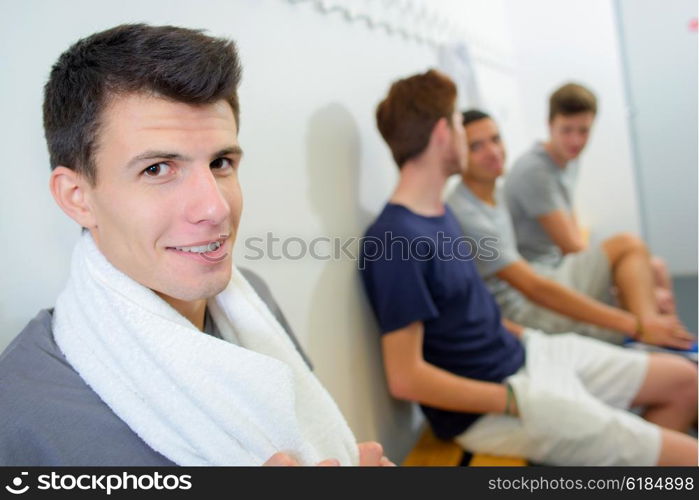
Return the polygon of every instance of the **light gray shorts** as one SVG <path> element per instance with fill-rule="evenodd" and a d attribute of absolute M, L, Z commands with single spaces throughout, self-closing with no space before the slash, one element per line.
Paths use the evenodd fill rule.
<path fill-rule="evenodd" d="M 552 267 L 534 263 L 532 264 L 538 273 L 551 279 L 562 285 L 605 303 L 614 305 L 614 298 L 612 292 L 613 283 L 610 264 L 607 256 L 601 246 L 593 246 L 581 252 L 565 255 L 558 267 Z M 538 305 L 523 297 L 515 306 L 504 311 L 505 316 L 514 322 L 549 333 L 574 332 L 608 342 L 616 344 L 621 344 L 625 338 L 623 334 L 570 318 Z"/>
<path fill-rule="evenodd" d="M 522 456 L 536 462 L 552 465 L 656 465 L 660 454 L 661 440 L 660 428 L 628 410 L 644 381 L 648 363 L 648 355 L 570 333 L 552 336 L 527 328 L 523 339 L 526 355 L 525 365 L 508 379 L 514 390 L 520 417 L 489 413 L 480 418 L 455 440 L 462 446 L 472 452 L 509 456 Z"/>

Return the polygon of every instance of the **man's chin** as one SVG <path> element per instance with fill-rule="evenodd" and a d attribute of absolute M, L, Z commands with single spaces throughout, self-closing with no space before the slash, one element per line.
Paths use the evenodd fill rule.
<path fill-rule="evenodd" d="M 183 302 L 192 302 L 210 299 L 222 292 L 227 287 L 231 277 L 230 272 L 223 276 L 218 276 L 190 286 L 183 284 L 179 284 L 172 286 L 162 287 L 159 289 L 151 289 L 165 300 L 168 298 Z"/>
<path fill-rule="evenodd" d="M 466 173 L 468 169 L 466 164 L 454 163 L 445 169 L 446 174 L 448 177 L 457 174 L 462 175 Z"/>
<path fill-rule="evenodd" d="M 567 161 L 571 161 L 579 157 L 582 152 L 582 150 L 576 150 L 578 151 L 572 150 L 574 151 L 568 151 L 567 154 Z"/>
<path fill-rule="evenodd" d="M 504 172 L 504 164 L 498 164 L 494 165 L 491 165 L 488 170 L 489 170 L 490 175 L 495 179 L 496 179 L 501 176 Z"/>

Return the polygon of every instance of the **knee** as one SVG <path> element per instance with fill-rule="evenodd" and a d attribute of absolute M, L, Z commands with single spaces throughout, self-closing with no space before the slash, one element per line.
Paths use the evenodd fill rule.
<path fill-rule="evenodd" d="M 664 276 L 669 274 L 668 267 L 666 261 L 662 258 L 654 255 L 651 259 L 651 265 L 656 275 Z"/>
<path fill-rule="evenodd" d="M 640 251 L 647 252 L 647 248 L 645 243 L 636 234 L 630 233 L 624 232 L 626 233 L 621 233 L 611 238 L 616 241 L 618 245 L 622 248 L 627 252 L 634 251 Z"/>
<path fill-rule="evenodd" d="M 673 372 L 673 378 L 675 382 L 671 391 L 677 401 L 682 404 L 685 404 L 691 407 L 696 407 L 697 401 L 697 387 L 698 379 L 696 366 L 691 361 L 675 355 L 666 355 L 672 357 L 668 367 Z"/>
<path fill-rule="evenodd" d="M 661 257 L 657 256 L 653 256 L 651 259 L 651 264 L 652 262 L 653 267 L 660 269 L 667 269 L 667 264 L 665 260 Z"/>
<path fill-rule="evenodd" d="M 690 400 L 693 401 L 693 406 L 696 406 L 697 400 L 698 374 L 697 376 L 697 367 L 690 361 L 685 359 L 681 359 L 682 373 L 683 384 Z"/>
<path fill-rule="evenodd" d="M 631 233 L 620 233 L 607 240 L 607 245 L 612 251 L 612 255 L 616 256 L 616 259 L 612 259 L 613 261 L 617 261 L 627 255 L 635 253 L 643 253 L 648 255 L 648 250 L 646 244 L 637 236 Z"/>

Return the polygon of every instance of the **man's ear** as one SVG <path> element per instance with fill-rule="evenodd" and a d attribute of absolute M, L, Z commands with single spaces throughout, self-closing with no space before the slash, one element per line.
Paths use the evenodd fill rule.
<path fill-rule="evenodd" d="M 89 203 L 89 197 L 90 185 L 87 179 L 73 170 L 63 166 L 58 166 L 52 171 L 49 182 L 49 187 L 52 195 L 59 207 L 71 218 L 83 227 L 90 229 L 97 225 L 92 208 Z"/>
<path fill-rule="evenodd" d="M 451 129 L 447 120 L 447 118 L 441 117 L 436 123 L 432 131 L 432 135 L 431 140 L 435 142 L 438 145 L 442 145 L 449 142 L 451 139 Z"/>

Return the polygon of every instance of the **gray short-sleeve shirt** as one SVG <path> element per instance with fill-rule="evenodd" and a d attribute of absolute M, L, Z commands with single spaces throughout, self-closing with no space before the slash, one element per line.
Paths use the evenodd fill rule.
<path fill-rule="evenodd" d="M 477 243 L 478 249 L 476 254 L 475 263 L 479 273 L 503 310 L 515 309 L 524 299 L 521 293 L 496 276 L 498 272 L 517 261 L 522 259 L 517 249 L 515 235 L 510 216 L 503 199 L 501 190 L 497 190 L 495 194 L 496 205 L 492 206 L 482 201 L 463 183 L 459 183 L 447 198 L 447 202 L 454 213 L 465 235 Z"/>
<path fill-rule="evenodd" d="M 152 449 L 115 414 L 83 380 L 66 359 L 55 342 L 52 332 L 52 310 L 42 310 L 11 343 L 0 357 L 0 465 L 7 466 L 175 466 L 169 459 Z M 301 354 L 306 359 L 287 322 L 262 279 L 250 271 L 240 270 L 287 332 Z M 216 325 L 207 313 L 205 320 L 205 333 L 221 338 Z"/>
<path fill-rule="evenodd" d="M 538 217 L 558 210 L 573 213 L 573 194 L 578 168 L 577 160 L 570 161 L 564 168 L 559 167 L 552 159 L 541 143 L 538 143 L 516 160 L 506 177 L 504 189 L 506 202 L 512 218 L 519 252 L 528 261 L 555 266 L 560 262 L 562 255 L 559 249 L 538 221 Z"/>

